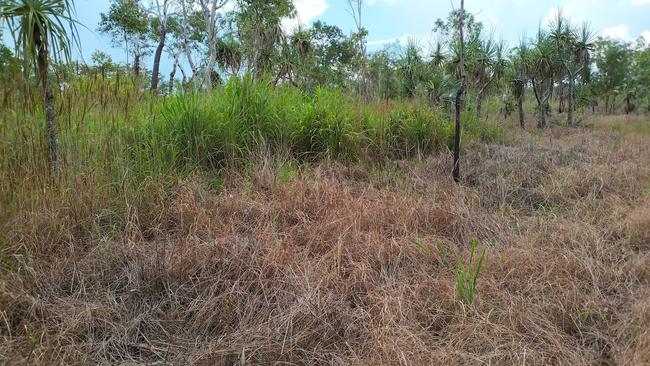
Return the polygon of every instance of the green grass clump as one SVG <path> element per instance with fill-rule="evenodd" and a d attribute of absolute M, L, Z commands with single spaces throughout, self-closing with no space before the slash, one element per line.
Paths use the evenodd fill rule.
<path fill-rule="evenodd" d="M 287 152 L 295 159 L 310 159 L 322 157 L 352 161 L 368 159 L 407 158 L 416 154 L 431 153 L 451 145 L 454 124 L 441 112 L 432 110 L 424 104 L 405 101 L 375 102 L 366 103 L 335 89 L 319 88 L 311 95 L 289 86 L 275 87 L 266 82 L 256 82 L 245 78 L 231 80 L 223 87 L 206 94 L 183 94 L 166 99 L 159 109 L 159 121 L 140 124 L 127 139 L 132 159 L 155 159 L 159 161 L 146 165 L 151 166 L 167 163 L 175 169 L 196 168 L 215 168 L 223 166 L 225 162 L 244 159 L 261 146 L 270 150 Z M 469 121 L 465 132 L 466 138 L 496 141 L 499 128 L 487 128 L 477 122 Z"/>
<path fill-rule="evenodd" d="M 437 248 L 440 253 L 443 260 L 451 269 L 455 275 L 456 283 L 456 292 L 460 301 L 465 304 L 472 304 L 475 298 L 478 278 L 485 256 L 485 248 L 478 254 L 477 249 L 478 245 L 476 240 L 472 240 L 469 258 L 465 262 L 458 252 L 454 253 L 455 263 L 452 263 L 451 259 L 446 253 L 442 245 L 437 244 Z"/>

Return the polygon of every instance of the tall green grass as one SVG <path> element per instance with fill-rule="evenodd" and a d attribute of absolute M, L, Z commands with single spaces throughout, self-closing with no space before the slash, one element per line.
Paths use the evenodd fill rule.
<path fill-rule="evenodd" d="M 255 151 L 263 150 L 289 157 L 297 162 L 321 159 L 339 159 L 351 162 L 409 158 L 446 150 L 453 141 L 453 125 L 446 114 L 417 101 L 399 100 L 366 102 L 341 90 L 323 88 L 307 93 L 288 85 L 273 86 L 267 81 L 255 82 L 249 78 L 235 78 L 210 92 L 184 93 L 168 97 L 154 97 L 132 80 L 82 78 L 70 81 L 57 98 L 58 125 L 62 173 L 55 185 L 60 189 L 59 194 L 67 194 L 79 184 L 92 184 L 92 190 L 104 192 L 97 198 L 107 202 L 123 200 L 127 197 L 145 197 L 150 182 L 171 186 L 178 178 L 200 171 L 212 173 L 226 167 L 244 167 Z M 47 172 L 44 117 L 37 97 L 30 97 L 35 103 L 25 103 L 23 97 L 17 94 L 10 96 L 9 107 L 0 111 L 0 204 L 8 217 L 18 207 L 37 203 L 52 195 L 53 182 Z M 468 112 L 464 122 L 464 142 L 497 140 L 502 138 L 504 129 L 475 120 Z M 124 213 L 129 211 L 128 203 L 119 208 Z"/>
<path fill-rule="evenodd" d="M 452 142 L 453 126 L 448 118 L 440 111 L 433 111 L 422 103 L 403 101 L 363 102 L 338 90 L 319 88 L 311 95 L 289 86 L 272 87 L 269 83 L 256 83 L 248 79 L 233 79 L 222 88 L 207 94 L 182 94 L 165 100 L 159 107 L 157 123 L 140 123 L 126 135 L 132 158 L 139 161 L 156 160 L 151 166 L 171 164 L 177 169 L 222 167 L 226 162 L 249 158 L 251 152 L 261 147 L 274 151 L 286 152 L 296 159 L 332 158 L 353 161 L 372 159 L 403 158 L 435 152 L 449 146 Z M 471 140 L 493 141 L 502 137 L 501 129 L 467 118 L 464 135 Z"/>

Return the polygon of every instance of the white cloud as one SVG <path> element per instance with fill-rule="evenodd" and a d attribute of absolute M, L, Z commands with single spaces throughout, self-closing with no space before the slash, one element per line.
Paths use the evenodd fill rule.
<path fill-rule="evenodd" d="M 633 39 L 630 35 L 630 27 L 627 26 L 627 24 L 620 24 L 610 27 L 606 28 L 601 32 L 604 37 L 610 38 L 619 39 L 623 41 L 630 41 Z"/>
<path fill-rule="evenodd" d="M 282 21 L 282 25 L 285 31 L 292 31 L 300 25 L 304 25 L 315 19 L 322 14 L 328 9 L 329 5 L 326 0 L 293 0 L 297 15 L 291 19 L 287 18 Z"/>
<path fill-rule="evenodd" d="M 650 4 L 650 0 L 632 0 L 632 4 L 638 6 L 648 5 Z"/>
<path fill-rule="evenodd" d="M 630 34 L 628 25 L 624 24 L 620 24 L 618 25 L 606 28 L 602 32 L 602 36 L 609 38 L 618 39 L 626 41 L 630 41 L 632 38 Z"/>
<path fill-rule="evenodd" d="M 639 37 L 634 37 L 630 32 L 629 26 L 625 24 L 621 24 L 606 28 L 601 32 L 602 36 L 609 38 L 621 40 L 627 42 L 634 42 Z M 644 30 L 638 36 L 644 38 L 646 42 L 650 43 L 650 30 Z"/>
<path fill-rule="evenodd" d="M 544 19 L 543 24 L 548 24 L 549 22 L 554 20 L 559 9 L 565 17 L 567 17 L 573 20 L 581 21 L 588 20 L 587 18 L 593 9 L 598 8 L 601 1 L 599 0 L 567 0 L 562 6 L 551 8 Z"/>

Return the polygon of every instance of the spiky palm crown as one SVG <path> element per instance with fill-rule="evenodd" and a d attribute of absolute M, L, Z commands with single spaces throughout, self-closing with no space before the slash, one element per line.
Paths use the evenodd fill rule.
<path fill-rule="evenodd" d="M 26 72 L 35 64 L 40 49 L 44 48 L 50 52 L 50 56 L 55 62 L 71 60 L 71 49 L 74 44 L 79 45 L 79 38 L 76 26 L 78 22 L 74 19 L 74 3 L 70 0 L 1 0 L 0 5 L 0 22 L 5 22 L 14 38 L 16 49 L 16 54 L 21 56 L 24 62 L 24 68 Z"/>

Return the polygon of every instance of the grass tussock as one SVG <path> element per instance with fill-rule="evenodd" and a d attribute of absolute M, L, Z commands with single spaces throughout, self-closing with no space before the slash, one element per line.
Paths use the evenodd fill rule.
<path fill-rule="evenodd" d="M 226 152 L 229 146 L 245 146 L 252 153 L 242 169 L 217 176 L 198 171 L 161 181 L 153 179 L 117 184 L 95 172 L 69 178 L 74 185 L 67 189 L 44 191 L 30 202 L 18 200 L 4 234 L 2 285 L 0 289 L 0 356 L 6 364 L 118 364 L 155 363 L 210 365 L 279 364 L 376 365 L 472 364 L 641 365 L 650 363 L 650 280 L 648 170 L 650 151 L 645 137 L 574 129 L 554 129 L 543 136 L 521 133 L 510 146 L 482 143 L 469 147 L 463 166 L 467 167 L 465 185 L 455 186 L 448 177 L 450 160 L 444 153 L 418 161 L 400 160 L 380 165 L 329 160 L 300 162 L 300 152 L 315 150 L 348 154 L 374 145 L 329 142 L 365 131 L 355 122 L 338 131 L 323 114 L 328 104 L 295 107 L 330 134 L 295 134 L 301 127 L 278 130 L 260 119 L 283 109 L 267 101 L 263 110 L 241 118 L 257 128 L 252 135 L 235 128 L 221 140 L 213 140 L 211 125 L 200 125 L 201 136 L 192 131 L 191 123 L 180 126 L 169 115 L 190 117 L 198 109 L 196 123 L 229 120 L 218 113 L 242 113 L 215 96 L 213 103 L 179 107 L 188 100 L 178 100 L 163 108 L 164 123 L 150 132 L 174 160 L 210 164 L 204 150 Z M 455 278 L 437 247 L 468 261 L 473 238 L 486 250 L 472 304 L 458 301 Z M 253 143 L 258 135 L 266 136 L 263 150 Z M 231 86 L 229 93 L 256 93 Z"/>

